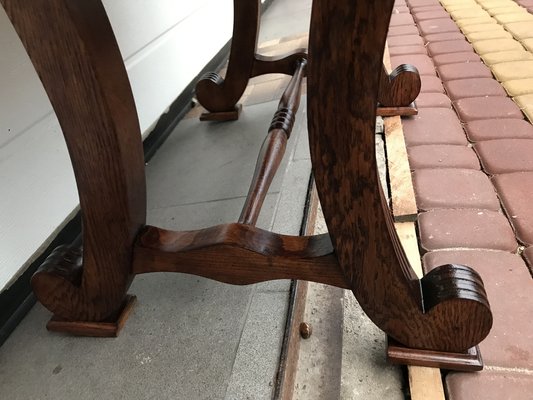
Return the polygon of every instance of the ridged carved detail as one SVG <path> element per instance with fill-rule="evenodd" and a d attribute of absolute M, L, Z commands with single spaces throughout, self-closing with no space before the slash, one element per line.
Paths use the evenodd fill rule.
<path fill-rule="evenodd" d="M 299 59 L 296 63 L 295 70 L 292 77 L 279 102 L 278 107 L 268 131 L 268 133 L 261 147 L 253 177 L 243 209 L 239 218 L 239 223 L 255 225 L 269 188 L 282 160 L 295 121 L 295 117 L 299 107 L 301 95 L 301 88 L 306 71 L 307 59 Z"/>
<path fill-rule="evenodd" d="M 269 130 L 277 129 L 281 129 L 285 131 L 291 131 L 295 121 L 295 114 L 289 109 L 284 107 L 276 111 L 271 123 Z"/>
<path fill-rule="evenodd" d="M 363 0 L 315 0 L 313 4 L 310 39 L 308 75 L 308 123 L 313 169 L 320 199 L 328 227 L 343 274 L 363 309 L 376 325 L 397 341 L 412 348 L 453 352 L 463 351 L 477 344 L 487 336 L 492 324 L 492 317 L 483 288 L 475 273 L 463 267 L 442 266 L 422 281 L 415 276 L 396 233 L 391 214 L 381 188 L 376 164 L 374 126 L 381 77 L 384 72 L 382 58 L 385 39 L 394 0 L 374 2 Z M 413 68 L 403 67 L 393 74 L 391 84 L 405 76 L 417 77 Z M 402 94 L 400 84 L 395 91 Z"/>
<path fill-rule="evenodd" d="M 218 85 L 222 85 L 224 81 L 222 77 L 217 73 L 213 72 L 206 72 L 201 78 L 201 80 L 204 80 L 212 82 L 214 84 Z"/>
<path fill-rule="evenodd" d="M 82 248 L 63 245 L 53 250 L 36 272 L 32 281 L 34 292 L 38 292 L 41 285 L 39 281 L 45 274 L 48 274 L 62 277 L 68 281 L 73 285 L 78 287 L 81 286 L 83 267 L 83 255 Z"/>

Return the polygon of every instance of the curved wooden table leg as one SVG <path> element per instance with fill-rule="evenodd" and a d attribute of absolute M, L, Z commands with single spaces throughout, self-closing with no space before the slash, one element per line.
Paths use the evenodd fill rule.
<path fill-rule="evenodd" d="M 374 131 L 378 88 L 387 28 L 394 0 L 371 1 L 363 0 L 314 0 L 311 22 L 308 75 L 308 121 L 311 153 L 316 183 L 326 220 L 339 262 L 347 281 L 362 307 L 375 324 L 397 341 L 412 348 L 456 352 L 463 351 L 477 344 L 487 336 L 492 324 L 492 317 L 480 276 L 471 269 L 463 266 L 447 265 L 438 268 L 419 280 L 412 270 L 401 246 L 379 182 L 375 157 Z"/>
<path fill-rule="evenodd" d="M 63 251 L 62 256 L 49 259 L 32 279 L 32 285 L 38 300 L 59 318 L 71 321 L 101 321 L 115 313 L 122 305 L 132 278 L 132 245 L 139 230 L 145 223 L 146 203 L 143 152 L 136 110 L 124 64 L 101 0 L 0 0 L 19 35 L 40 77 L 61 125 L 73 166 L 78 188 L 83 219 L 83 265 L 80 264 L 80 255 L 74 250 Z"/>
<path fill-rule="evenodd" d="M 221 78 L 217 73 L 211 72 L 203 76 L 196 86 L 196 95 L 200 104 L 210 112 L 201 115 L 200 120 L 226 121 L 238 119 L 241 108 L 237 103 L 243 94 L 250 78 L 269 73 L 280 73 L 290 75 L 294 73 L 298 60 L 307 58 L 306 49 L 297 49 L 291 54 L 280 57 L 263 56 L 256 53 L 260 21 L 261 0 L 234 0 L 234 25 L 230 55 L 225 79 Z"/>
<path fill-rule="evenodd" d="M 209 119 L 229 120 L 238 118 L 239 111 L 236 105 L 245 90 L 252 73 L 258 37 L 260 12 L 260 0 L 234 0 L 234 24 L 230 56 L 225 80 L 216 73 L 212 72 L 205 75 L 198 83 L 196 87 L 196 95 L 200 103 L 212 114 Z"/>

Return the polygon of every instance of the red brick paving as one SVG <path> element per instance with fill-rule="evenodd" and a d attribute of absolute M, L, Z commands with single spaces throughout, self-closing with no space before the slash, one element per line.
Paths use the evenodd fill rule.
<path fill-rule="evenodd" d="M 453 104 L 461 121 L 466 122 L 477 120 L 488 119 L 508 118 L 523 119 L 524 117 L 520 109 L 510 98 L 504 97 L 477 97 L 473 98 L 464 98 L 456 101 Z"/>
<path fill-rule="evenodd" d="M 406 35 L 401 35 L 389 37 L 387 42 L 389 47 L 412 45 L 423 45 L 424 43 L 421 37 L 415 34 L 410 34 Z"/>
<path fill-rule="evenodd" d="M 459 63 L 451 63 L 437 66 L 438 72 L 441 79 L 445 82 L 451 80 L 463 79 L 472 78 L 491 78 L 492 74 L 489 68 L 484 64 L 480 62 L 468 62 L 466 63 L 463 62 Z"/>
<path fill-rule="evenodd" d="M 449 97 L 442 93 L 420 93 L 416 100 L 416 104 L 418 108 L 452 108 L 451 101 Z"/>
<path fill-rule="evenodd" d="M 455 23 L 449 18 L 440 18 L 438 19 L 420 21 L 418 24 L 418 28 L 420 32 L 421 32 L 423 36 L 430 34 L 450 32 L 459 32 L 459 29 Z"/>
<path fill-rule="evenodd" d="M 441 209 L 420 213 L 418 222 L 421 246 L 426 251 L 445 249 L 467 248 L 476 249 L 489 249 L 513 252 L 518 248 L 514 233 L 507 219 L 502 213 L 493 211 L 469 209 Z"/>
<path fill-rule="evenodd" d="M 459 40 L 459 39 L 464 41 L 464 37 L 462 33 L 458 32 L 448 32 L 444 33 L 439 33 L 426 35 L 424 39 L 425 39 L 426 43 L 439 42 L 453 40 Z"/>
<path fill-rule="evenodd" d="M 413 174 L 413 181 L 416 197 L 416 202 L 420 211 L 426 211 L 436 209 L 450 208 L 457 209 L 482 209 L 497 211 L 501 208 L 493 186 L 487 176 L 481 171 L 466 169 L 447 169 L 439 168 L 437 169 L 427 169 L 415 170 Z"/>
<path fill-rule="evenodd" d="M 494 185 L 500 194 L 502 204 L 510 221 L 514 228 L 519 241 L 529 246 L 533 245 L 533 202 L 531 198 L 531 194 L 533 186 L 533 172 L 518 172 L 508 174 L 498 175 L 493 178 Z"/>
<path fill-rule="evenodd" d="M 533 399 L 533 306 L 531 299 L 533 281 L 527 265 L 533 266 L 533 159 L 533 139 L 533 128 L 497 82 L 437 0 L 407 0 L 408 5 L 439 76 L 423 76 L 422 93 L 432 93 L 432 96 L 421 97 L 420 116 L 404 120 L 404 131 L 419 209 L 432 209 L 420 213 L 418 221 L 421 248 L 425 251 L 424 264 L 429 267 L 447 263 L 462 263 L 476 269 L 483 277 L 494 315 L 494 326 L 490 334 L 480 345 L 486 368 L 482 373 L 452 373 L 445 378 L 448 400 L 479 399 Z M 446 114 L 451 110 L 438 106 L 447 104 L 447 95 L 452 99 L 456 113 Z M 522 6 L 533 7 L 533 0 L 517 0 Z M 482 171 L 478 158 L 467 140 L 475 143 L 477 154 L 482 162 Z M 496 190 L 503 208 L 497 212 L 499 204 L 494 195 Z M 520 256 L 521 249 L 516 238 L 527 247 Z M 413 36 L 412 27 L 403 26 L 406 32 Z M 469 197 L 468 187 L 472 193 L 485 195 Z M 415 64 L 406 55 L 403 62 Z M 492 186 L 485 174 L 491 176 Z M 425 63 L 424 70 L 432 70 Z M 440 81 L 445 81 L 445 92 Z M 521 172 L 502 173 L 516 170 Z"/>
<path fill-rule="evenodd" d="M 501 96 L 506 97 L 507 95 L 502 86 L 495 80 L 491 78 L 470 78 L 468 79 L 462 79 L 446 81 L 445 86 L 447 93 L 452 100 L 456 100 L 464 98 L 490 96 Z"/>
<path fill-rule="evenodd" d="M 405 140 L 407 146 L 423 145 L 428 144 L 442 144 L 467 145 L 468 143 L 461 125 L 454 111 L 450 109 L 440 108 L 421 108 L 417 116 L 402 120 Z"/>
<path fill-rule="evenodd" d="M 390 59 L 393 69 L 402 64 L 410 64 L 415 65 L 418 70 L 420 75 L 436 75 L 435 67 L 430 57 L 426 54 L 423 55 L 419 54 L 415 54 L 411 55 L 391 56 Z"/>
<path fill-rule="evenodd" d="M 533 171 L 533 139 L 498 139 L 489 141 L 482 141 L 475 144 L 474 147 L 480 158 L 483 168 L 487 173 L 492 175 L 523 171 Z"/>
<path fill-rule="evenodd" d="M 445 91 L 441 81 L 437 76 L 429 75 L 421 75 L 421 93 L 444 93 Z"/>
<path fill-rule="evenodd" d="M 426 168 L 458 168 L 465 169 L 480 170 L 480 163 L 473 149 L 467 146 L 449 145 L 422 145 L 410 147 L 408 154 L 410 166 L 412 170 L 418 170 Z"/>
<path fill-rule="evenodd" d="M 410 45 L 408 46 L 399 46 L 389 48 L 390 56 L 406 55 L 411 54 L 420 54 L 427 55 L 427 52 L 425 46 L 421 45 Z"/>
<path fill-rule="evenodd" d="M 475 62 L 481 62 L 480 57 L 476 53 L 472 51 L 462 52 L 444 54 L 438 55 L 433 57 L 433 62 L 437 67 L 448 64 L 453 64 Z"/>
<path fill-rule="evenodd" d="M 484 372 L 474 374 L 452 373 L 447 376 L 446 381 L 449 394 L 448 400 L 531 400 L 533 391 L 533 376 L 525 374 L 503 371 L 482 371 Z"/>
<path fill-rule="evenodd" d="M 433 56 L 444 54 L 463 52 L 467 52 L 472 51 L 472 47 L 464 38 L 459 40 L 451 40 L 445 41 L 431 42 L 427 45 L 428 53 Z"/>
<path fill-rule="evenodd" d="M 533 139 L 533 126 L 528 122 L 524 120 L 514 119 L 486 119 L 484 120 L 473 121 L 465 125 L 465 129 L 469 140 L 473 142 L 506 138 L 529 138 Z"/>
<path fill-rule="evenodd" d="M 457 251 L 435 251 L 427 254 L 422 258 L 426 271 L 443 264 L 456 263 L 469 266 L 477 271 L 483 279 L 493 314 L 493 327 L 487 338 L 479 345 L 485 364 L 490 367 L 531 369 L 533 361 L 533 331 L 530 327 L 530 320 L 533 313 L 533 304 L 530 300 L 533 289 L 533 281 L 523 260 L 520 256 L 502 251 L 472 250 L 459 250 Z"/>

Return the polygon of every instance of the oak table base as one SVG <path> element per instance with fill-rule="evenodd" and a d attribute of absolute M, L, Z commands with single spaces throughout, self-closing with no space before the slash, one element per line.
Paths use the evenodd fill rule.
<path fill-rule="evenodd" d="M 396 97 L 403 98 L 401 106 L 408 106 L 418 94 L 420 79 L 415 67 L 401 66 L 388 75 L 383 65 L 383 51 L 394 0 L 313 0 L 308 55 L 304 48 L 279 59 L 256 54 L 259 1 L 235 0 L 234 38 L 226 78 L 211 73 L 197 84 L 197 99 L 212 113 L 233 111 L 250 77 L 271 73 L 282 73 L 293 76 L 281 98 L 261 148 L 250 187 L 239 221 L 192 231 L 171 231 L 146 224 L 146 185 L 141 134 L 133 95 L 120 51 L 101 0 L 0 0 L 24 45 L 48 95 L 62 129 L 76 178 L 83 224 L 83 248 L 62 246 L 55 250 L 32 277 L 32 287 L 37 298 L 54 316 L 47 326 L 51 330 L 91 336 L 117 336 L 136 300 L 126 294 L 135 275 L 157 272 L 178 272 L 196 275 L 231 284 L 245 285 L 278 279 L 300 279 L 350 289 L 369 318 L 391 338 L 414 351 L 397 350 L 394 360 L 425 365 L 435 355 L 447 360 L 455 359 L 442 353 L 460 353 L 479 344 L 491 331 L 492 315 L 481 277 L 470 267 L 454 264 L 441 265 L 419 279 L 411 266 L 402 247 L 378 177 L 375 153 L 376 104 L 389 105 Z M 303 80 L 307 77 L 307 113 L 310 151 L 316 187 L 329 233 L 315 236 L 286 236 L 254 227 L 267 192 L 283 156 L 298 111 Z M 464 368 L 464 363 L 449 362 L 450 367 Z"/>

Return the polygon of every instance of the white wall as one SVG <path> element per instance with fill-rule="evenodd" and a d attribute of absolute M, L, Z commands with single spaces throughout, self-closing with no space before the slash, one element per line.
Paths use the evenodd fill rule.
<path fill-rule="evenodd" d="M 72 170 L 59 125 L 40 82 L 23 47 L 5 13 L 0 6 L 0 250 L 0 292 L 8 287 L 40 253 L 78 207 L 78 199 Z M 194 2 L 173 0 L 103 0 L 123 55 L 135 98 L 142 132 L 148 134 L 149 129 L 172 102 L 231 37 L 233 15 L 232 0 L 198 0 Z"/>

